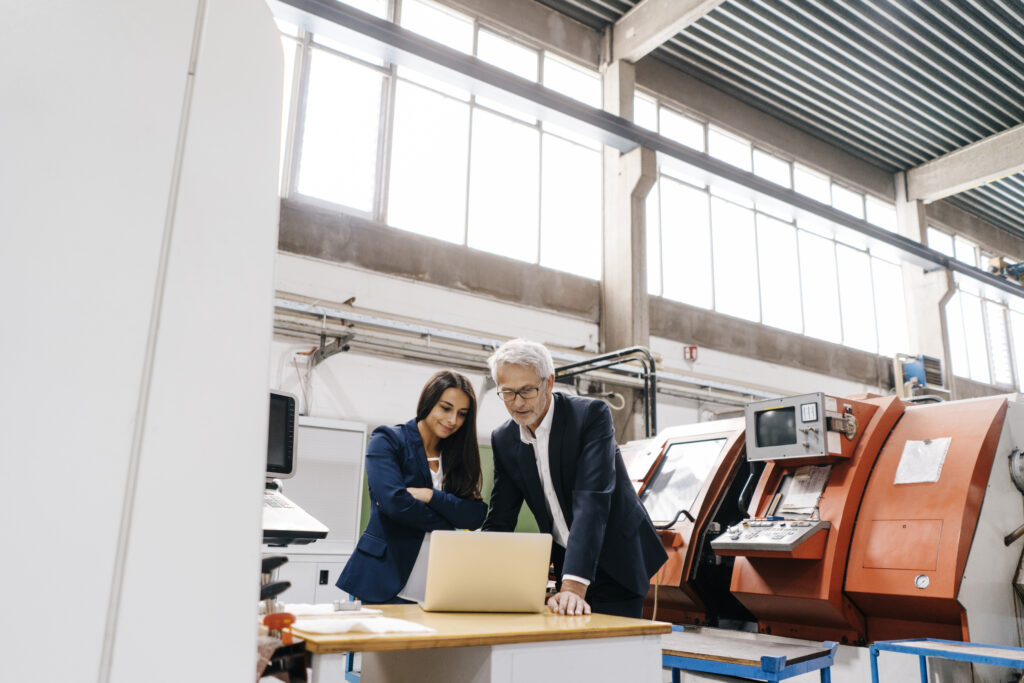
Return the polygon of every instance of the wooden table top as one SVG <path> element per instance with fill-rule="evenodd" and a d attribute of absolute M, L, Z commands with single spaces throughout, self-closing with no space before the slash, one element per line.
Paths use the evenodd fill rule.
<path fill-rule="evenodd" d="M 673 632 L 662 637 L 662 654 L 736 664 L 760 668 L 762 656 L 778 657 L 785 656 L 787 665 L 829 655 L 830 649 L 818 644 L 790 642 L 793 639 L 778 639 L 758 635 L 758 637 L 745 637 L 686 630 L 682 632 Z"/>
<path fill-rule="evenodd" d="M 425 612 L 417 604 L 404 605 L 375 605 L 371 607 L 382 610 L 382 616 L 405 620 L 433 628 L 435 633 L 405 633 L 371 634 L 365 633 L 315 634 L 293 629 L 294 634 L 304 639 L 308 651 L 321 654 L 354 651 L 378 651 L 424 649 L 549 641 L 668 634 L 672 627 L 668 623 L 598 614 L 579 616 L 557 615 L 549 612 L 520 614 L 496 613 Z"/>

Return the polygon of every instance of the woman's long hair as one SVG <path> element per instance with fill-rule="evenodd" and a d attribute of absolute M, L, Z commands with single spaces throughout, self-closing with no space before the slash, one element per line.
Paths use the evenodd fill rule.
<path fill-rule="evenodd" d="M 452 388 L 459 389 L 469 397 L 469 406 L 462 426 L 450 436 L 440 441 L 441 464 L 444 475 L 443 490 L 463 498 L 479 499 L 481 495 L 482 477 L 476 429 L 477 402 L 474 390 L 469 380 L 461 374 L 450 370 L 443 370 L 436 373 L 428 380 L 420 394 L 416 414 L 417 422 L 425 419 L 440 399 L 445 390 Z"/>

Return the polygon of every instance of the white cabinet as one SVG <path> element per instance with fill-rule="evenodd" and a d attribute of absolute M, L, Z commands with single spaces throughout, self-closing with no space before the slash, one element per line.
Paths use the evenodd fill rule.
<path fill-rule="evenodd" d="M 285 603 L 331 602 L 349 597 L 334 585 L 353 550 L 359 535 L 363 485 L 366 424 L 318 417 L 298 417 L 297 469 L 294 478 L 282 480 L 284 495 L 329 527 L 328 537 L 310 544 L 277 548 L 263 545 L 263 555 L 287 555 L 290 561 L 279 569 L 277 579 L 290 581 L 293 585 L 278 598 Z"/>

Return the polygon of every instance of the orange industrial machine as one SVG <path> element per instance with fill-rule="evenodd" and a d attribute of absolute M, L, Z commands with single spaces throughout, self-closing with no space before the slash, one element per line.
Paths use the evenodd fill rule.
<path fill-rule="evenodd" d="M 749 508 L 750 518 L 732 526 L 710 543 L 719 557 L 736 557 L 731 580 L 731 592 L 756 618 L 761 631 L 780 635 L 861 643 L 866 639 L 865 618 L 842 591 L 851 538 L 862 494 L 879 450 L 904 410 L 904 403 L 896 397 L 837 398 L 818 393 L 752 403 L 746 407 L 746 455 L 749 462 L 767 461 Z"/>
<path fill-rule="evenodd" d="M 723 618 L 750 620 L 750 616 L 728 591 L 732 558 L 723 561 L 710 551 L 709 540 L 727 525 L 735 523 L 745 515 L 736 502 L 746 477 L 747 465 L 742 457 L 744 444 L 744 419 L 734 418 L 670 428 L 654 438 L 623 447 L 623 457 L 643 503 L 656 527 L 670 559 L 654 577 L 645 605 L 645 613 L 651 617 L 656 607 L 658 619 L 682 623 L 716 624 Z"/>
<path fill-rule="evenodd" d="M 1007 460 L 1019 444 L 1003 425 L 1008 409 L 1015 420 L 1005 422 L 1020 425 L 1022 406 L 1003 397 L 910 406 L 886 442 L 866 488 L 851 548 L 846 580 L 846 593 L 867 617 L 867 635 L 871 640 L 928 637 L 1018 646 L 1013 612 L 1014 596 L 1011 581 L 1019 552 L 1005 548 L 1002 536 L 1021 522 L 1020 499 L 1010 482 Z"/>

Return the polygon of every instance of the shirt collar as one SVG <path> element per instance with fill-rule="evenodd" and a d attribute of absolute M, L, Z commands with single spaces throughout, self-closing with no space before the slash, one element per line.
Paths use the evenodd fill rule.
<path fill-rule="evenodd" d="M 542 438 L 547 438 L 550 433 L 553 421 L 553 416 L 555 404 L 554 397 L 554 393 L 552 393 L 547 411 L 536 431 L 536 438 L 531 435 L 528 427 L 520 425 L 520 437 L 522 442 L 531 445 Z"/>

